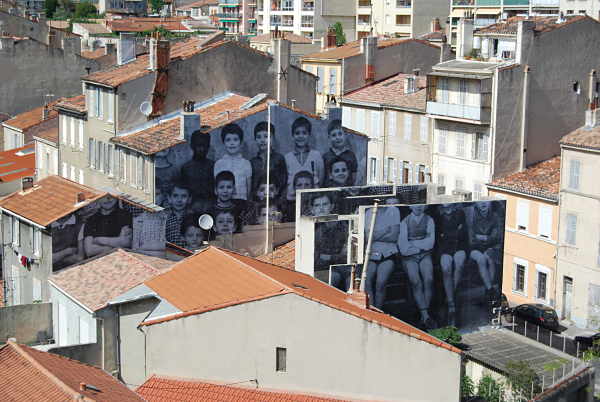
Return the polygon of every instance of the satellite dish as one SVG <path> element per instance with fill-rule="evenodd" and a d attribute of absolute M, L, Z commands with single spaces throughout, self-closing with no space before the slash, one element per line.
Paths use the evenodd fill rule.
<path fill-rule="evenodd" d="M 141 103 L 140 107 L 140 111 L 143 115 L 148 116 L 152 113 L 152 105 L 150 102 L 146 101 L 145 101 Z"/>
<path fill-rule="evenodd" d="M 199 217 L 198 222 L 200 227 L 204 230 L 209 230 L 213 227 L 214 223 L 214 221 L 211 215 L 207 214 L 204 214 Z"/>

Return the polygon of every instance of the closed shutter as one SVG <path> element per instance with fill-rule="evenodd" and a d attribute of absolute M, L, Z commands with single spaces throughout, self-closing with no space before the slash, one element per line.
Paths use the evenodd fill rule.
<path fill-rule="evenodd" d="M 552 207 L 545 205 L 539 205 L 539 235 L 545 238 L 550 239 L 552 235 L 552 211 L 553 213 Z"/>
<path fill-rule="evenodd" d="M 352 114 L 351 112 L 351 108 L 347 107 L 343 106 L 345 107 L 342 107 L 342 124 L 347 127 L 354 129 L 354 127 L 351 121 Z"/>
<path fill-rule="evenodd" d="M 378 111 L 371 111 L 371 136 L 374 138 L 379 138 L 380 134 L 380 112 Z"/>
<path fill-rule="evenodd" d="M 517 203 L 517 229 L 519 230 L 528 231 L 529 215 L 529 202 L 520 200 Z"/>
<path fill-rule="evenodd" d="M 319 78 L 317 84 L 317 92 L 319 93 L 323 93 L 323 89 L 324 85 L 323 80 L 324 82 L 324 68 L 320 66 L 318 66 L 317 69 L 317 75 Z"/>
<path fill-rule="evenodd" d="M 412 137 L 412 115 L 408 114 L 409 113 L 404 113 L 404 140 L 406 141 L 410 141 Z"/>
<path fill-rule="evenodd" d="M 421 115 L 420 118 L 420 139 L 421 143 L 428 143 L 429 125 L 429 119 L 423 115 Z"/>
<path fill-rule="evenodd" d="M 334 95 L 338 92 L 336 92 L 337 84 L 337 72 L 336 68 L 331 67 L 333 68 L 330 68 L 329 81 L 329 94 Z"/>
<path fill-rule="evenodd" d="M 79 130 L 78 131 L 78 137 L 79 147 L 82 151 L 84 148 L 84 124 L 83 120 L 79 120 L 78 123 L 79 123 L 78 126 Z"/>
<path fill-rule="evenodd" d="M 76 129 L 76 125 L 75 118 L 71 117 L 70 120 L 70 146 L 74 148 L 75 147 Z"/>
<path fill-rule="evenodd" d="M 393 111 L 388 111 L 388 135 L 392 137 L 397 135 L 397 112 Z"/>

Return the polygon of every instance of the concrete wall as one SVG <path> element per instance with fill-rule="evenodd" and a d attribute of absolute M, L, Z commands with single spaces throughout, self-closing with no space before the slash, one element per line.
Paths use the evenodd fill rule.
<path fill-rule="evenodd" d="M 435 0 L 431 1 L 413 1 L 412 4 L 413 11 L 412 22 L 412 37 L 418 37 L 421 35 L 431 32 L 431 23 L 434 18 L 438 18 L 443 27 L 450 11 L 448 2 L 444 0 Z"/>
<path fill-rule="evenodd" d="M 3 140 L 4 138 L 3 150 L 8 150 L 21 147 L 25 145 L 24 142 L 24 134 L 19 130 L 4 126 L 4 131 Z"/>
<path fill-rule="evenodd" d="M 144 347 L 143 336 L 136 328 L 139 321 L 124 323 L 122 312 L 121 329 L 122 346 L 136 344 L 136 353 L 122 354 L 124 382 L 137 384 L 151 374 L 199 378 L 229 382 L 255 378 L 261 387 L 293 391 L 323 393 L 352 398 L 403 401 L 455 401 L 459 399 L 461 355 L 404 335 L 293 294 L 288 294 L 140 328 L 146 333 L 145 362 L 139 360 Z M 285 347 L 288 351 L 286 372 L 276 372 L 276 347 Z M 204 334 L 199 340 L 194 334 Z M 127 373 L 125 367 L 136 370 Z"/>
<path fill-rule="evenodd" d="M 17 342 L 24 344 L 31 344 L 43 342 L 53 338 L 52 306 L 49 302 L 23 305 L 4 307 L 0 307 L 0 343 L 4 343 L 9 338 L 16 338 Z"/>

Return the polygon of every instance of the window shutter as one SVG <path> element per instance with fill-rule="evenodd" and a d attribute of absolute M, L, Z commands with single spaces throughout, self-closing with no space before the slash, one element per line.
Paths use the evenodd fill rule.
<path fill-rule="evenodd" d="M 70 118 L 70 145 L 71 147 L 75 147 L 76 129 L 75 118 L 71 117 Z"/>
<path fill-rule="evenodd" d="M 88 104 L 89 102 L 88 108 L 90 116 L 95 117 L 96 113 L 96 102 L 95 95 L 96 97 L 96 92 L 92 86 L 88 90 Z"/>
<path fill-rule="evenodd" d="M 60 115 L 59 126 L 60 124 L 60 137 L 61 143 L 66 145 L 68 140 L 67 139 L 67 132 L 68 128 L 67 125 L 68 119 L 67 121 L 67 116 L 63 115 Z"/>
<path fill-rule="evenodd" d="M 414 183 L 413 174 L 413 166 L 411 162 L 407 162 L 408 170 L 408 180 L 406 184 L 410 184 Z"/>
<path fill-rule="evenodd" d="M 528 231 L 529 215 L 529 204 L 527 201 L 523 201 L 519 200 L 517 203 L 517 230 L 523 230 Z"/>
<path fill-rule="evenodd" d="M 550 239 L 552 235 L 552 207 L 545 205 L 539 205 L 539 236 Z"/>
<path fill-rule="evenodd" d="M 580 166 L 580 161 L 576 160 L 571 160 L 569 166 L 569 188 L 576 190 L 580 189 L 579 188 Z"/>
<path fill-rule="evenodd" d="M 421 115 L 420 118 L 420 139 L 421 143 L 428 143 L 429 125 L 429 119 L 423 115 Z"/>
<path fill-rule="evenodd" d="M 572 245 L 576 245 L 576 241 L 577 221 L 577 216 L 573 214 L 567 214 L 566 218 L 567 222 L 566 233 L 566 243 Z"/>
<path fill-rule="evenodd" d="M 337 70 L 331 66 L 330 70 L 329 83 L 329 94 L 334 95 L 336 94 L 337 76 Z"/>
<path fill-rule="evenodd" d="M 323 89 L 324 83 L 323 84 L 324 76 L 324 68 L 320 66 L 318 66 L 317 69 L 317 75 L 319 78 L 317 84 L 317 92 L 319 93 L 323 93 Z"/>
<path fill-rule="evenodd" d="M 397 135 L 397 112 L 395 111 L 388 111 L 388 134 L 391 138 L 392 137 Z"/>
<path fill-rule="evenodd" d="M 94 139 L 90 138 L 88 141 L 88 166 L 91 166 L 89 167 L 93 168 L 95 167 L 94 160 L 95 151 L 94 142 L 95 142 Z"/>
<path fill-rule="evenodd" d="M 108 102 L 107 109 L 108 107 L 107 114 L 107 121 L 112 122 L 114 121 L 114 104 L 115 96 L 112 92 L 107 92 L 107 98 Z"/>
<path fill-rule="evenodd" d="M 79 147 L 82 151 L 84 148 L 84 133 L 83 135 L 84 129 L 84 124 L 83 120 L 79 120 L 79 130 L 78 135 Z"/>
<path fill-rule="evenodd" d="M 404 137 L 405 141 L 410 141 L 412 137 L 412 115 L 408 114 L 409 113 L 404 113 Z"/>
<path fill-rule="evenodd" d="M 378 111 L 371 111 L 371 136 L 374 138 L 379 138 L 380 134 L 380 112 Z"/>

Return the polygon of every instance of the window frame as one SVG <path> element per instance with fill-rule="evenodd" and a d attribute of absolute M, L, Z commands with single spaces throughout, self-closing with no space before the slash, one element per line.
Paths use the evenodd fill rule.
<path fill-rule="evenodd" d="M 527 296 L 528 284 L 528 271 L 529 265 L 528 261 L 514 257 L 513 260 L 513 275 L 512 292 L 525 296 Z M 519 281 L 519 267 L 523 267 L 522 289 L 518 289 Z"/>
<path fill-rule="evenodd" d="M 572 246 L 577 246 L 577 231 L 578 217 L 576 213 L 568 212 L 565 216 L 565 244 Z M 575 231 L 571 232 L 571 225 L 574 225 L 574 230 Z M 572 222 L 571 220 L 572 217 Z"/>
<path fill-rule="evenodd" d="M 287 372 L 287 348 L 283 347 L 276 347 L 276 358 L 275 371 L 278 372 L 283 373 Z"/>
<path fill-rule="evenodd" d="M 580 181 L 581 175 L 581 161 L 578 159 L 570 159 L 569 161 L 568 178 L 567 185 L 569 189 L 578 191 L 580 189 L 581 179 Z M 574 169 L 576 165 L 577 169 Z"/>

